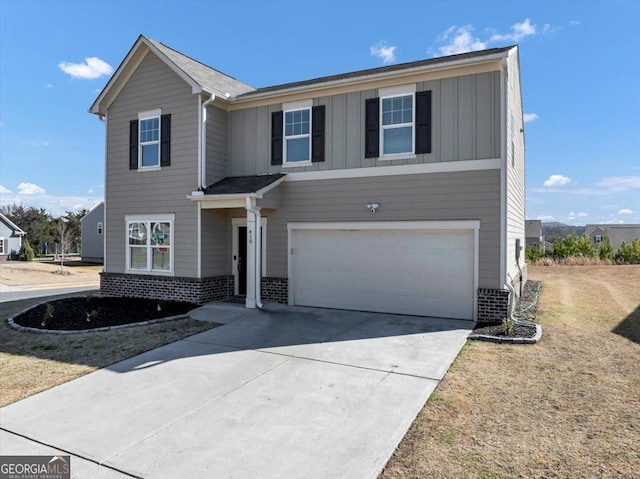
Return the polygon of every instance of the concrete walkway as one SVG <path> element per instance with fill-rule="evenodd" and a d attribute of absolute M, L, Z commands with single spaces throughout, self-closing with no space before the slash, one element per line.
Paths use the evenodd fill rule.
<path fill-rule="evenodd" d="M 193 313 L 197 317 L 227 322 L 224 326 L 179 341 L 122 362 L 0 409 L 0 454 L 72 454 L 72 477 L 93 478 L 139 477 L 152 478 L 198 477 L 227 478 L 376 478 L 417 415 L 461 349 L 472 327 L 471 322 L 368 313 L 268 305 L 267 311 L 249 311 L 237 305 L 208 305 Z"/>

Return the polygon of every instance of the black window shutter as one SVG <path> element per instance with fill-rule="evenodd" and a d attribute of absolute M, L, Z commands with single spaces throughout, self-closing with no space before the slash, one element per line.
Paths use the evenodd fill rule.
<path fill-rule="evenodd" d="M 325 105 L 312 107 L 312 151 L 311 162 L 321 162 L 325 161 Z"/>
<path fill-rule="evenodd" d="M 416 92 L 416 114 L 415 137 L 415 150 L 416 154 L 431 153 L 432 147 L 432 112 L 431 91 Z"/>
<path fill-rule="evenodd" d="M 365 158 L 379 157 L 379 97 L 365 100 Z"/>
<path fill-rule="evenodd" d="M 283 165 L 283 111 L 278 111 L 276 112 L 272 112 L 272 120 L 271 143 L 271 165 Z"/>
<path fill-rule="evenodd" d="M 160 157 L 160 165 L 163 167 L 170 166 L 170 147 L 171 125 L 171 114 L 161 115 L 161 134 Z"/>
<path fill-rule="evenodd" d="M 138 120 L 130 120 L 130 140 L 129 163 L 129 170 L 138 169 Z"/>

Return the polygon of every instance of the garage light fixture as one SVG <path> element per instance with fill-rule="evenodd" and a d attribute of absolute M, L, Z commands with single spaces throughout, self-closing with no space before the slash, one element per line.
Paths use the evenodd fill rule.
<path fill-rule="evenodd" d="M 375 213 L 376 211 L 380 206 L 378 203 L 370 203 L 366 205 L 367 209 L 368 209 L 372 212 L 370 213 Z"/>

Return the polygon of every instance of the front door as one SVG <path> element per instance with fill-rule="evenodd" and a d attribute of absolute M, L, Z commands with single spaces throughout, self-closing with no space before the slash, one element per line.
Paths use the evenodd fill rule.
<path fill-rule="evenodd" d="M 247 271 L 246 267 L 247 245 L 247 226 L 238 226 L 238 255 L 237 259 L 238 279 L 238 295 L 246 295 Z"/>

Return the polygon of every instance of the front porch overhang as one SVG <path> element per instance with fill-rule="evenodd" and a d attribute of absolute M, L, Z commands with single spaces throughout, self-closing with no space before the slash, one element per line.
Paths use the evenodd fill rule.
<path fill-rule="evenodd" d="M 265 175 L 234 177 L 227 177 L 212 185 L 203 190 L 193 192 L 187 196 L 188 200 L 199 202 L 201 209 L 245 208 L 248 197 L 252 206 L 258 206 L 257 201 L 264 198 L 264 195 L 276 188 L 285 180 L 286 174 L 274 174 L 272 175 Z"/>

